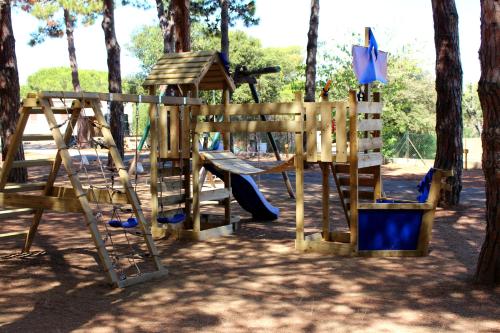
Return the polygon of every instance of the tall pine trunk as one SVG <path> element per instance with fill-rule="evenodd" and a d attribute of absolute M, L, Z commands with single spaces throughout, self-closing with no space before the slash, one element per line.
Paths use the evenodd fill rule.
<path fill-rule="evenodd" d="M 481 0 L 481 43 L 479 53 L 481 68 L 481 75 L 478 87 L 479 96 L 483 113 L 482 148 L 483 146 L 482 166 L 486 182 L 486 236 L 480 254 L 475 277 L 477 282 L 485 284 L 500 284 L 500 106 L 500 78 L 499 74 L 500 62 L 500 43 L 500 3 L 496 0 Z"/>
<path fill-rule="evenodd" d="M 229 48 L 230 44 L 229 39 L 229 0 L 220 0 L 221 14 L 221 21 L 220 25 L 221 35 L 221 52 L 226 54 L 227 59 L 229 60 Z"/>
<path fill-rule="evenodd" d="M 76 51 L 74 41 L 74 19 L 71 14 L 69 10 L 65 8 L 64 11 L 64 21 L 66 30 L 66 34 L 68 51 L 69 60 L 70 64 L 72 81 L 73 89 L 76 92 L 80 92 L 81 90 L 79 78 L 78 67 L 76 55 Z M 79 118 L 77 125 L 77 131 L 78 141 L 81 147 L 85 148 L 89 146 L 89 126 L 87 121 L 83 118 Z"/>
<path fill-rule="evenodd" d="M 15 40 L 12 27 L 11 10 L 10 2 L 8 1 L 1 5 L 0 22 L 0 134 L 2 141 L 2 158 L 5 159 L 12 136 L 14 133 L 19 116 L 18 112 L 20 107 L 20 89 L 16 55 L 15 50 Z M 15 168 L 9 173 L 8 181 L 17 182 L 26 182 L 28 177 L 26 168 Z M 15 160 L 24 160 L 24 153 L 22 145 L 16 154 Z"/>
<path fill-rule="evenodd" d="M 436 80 L 435 87 L 437 92 L 436 115 L 437 149 L 434 167 L 444 169 L 453 169 L 455 175 L 447 181 L 452 185 L 452 191 L 444 196 L 445 203 L 449 205 L 455 205 L 459 203 L 462 186 L 463 154 L 463 148 L 462 139 L 463 135 L 462 112 L 462 73 L 459 46 L 458 15 L 454 0 L 432 0 L 432 4 L 434 24 L 436 57 Z"/>
<path fill-rule="evenodd" d="M 174 14 L 175 34 L 175 46 L 176 52 L 187 52 L 191 50 L 190 29 L 190 15 L 189 11 L 190 5 L 190 0 L 171 0 Z"/>
<path fill-rule="evenodd" d="M 116 38 L 114 20 L 114 0 L 104 0 L 103 17 L 102 26 L 105 37 L 105 42 L 107 53 L 108 77 L 108 89 L 110 93 L 122 93 L 121 69 L 120 64 L 120 47 Z M 124 157 L 124 133 L 123 124 L 124 110 L 122 102 L 111 101 L 110 104 L 110 128 L 118 150 L 122 158 Z"/>
<path fill-rule="evenodd" d="M 156 0 L 157 14 L 159 21 L 159 26 L 162 32 L 163 42 L 163 53 L 171 53 L 175 52 L 175 29 L 174 18 L 172 10 L 173 1 L 169 1 L 169 6 L 167 12 L 165 9 L 163 0 Z"/>
<path fill-rule="evenodd" d="M 311 11 L 309 24 L 308 39 L 307 47 L 306 70 L 305 95 L 305 102 L 314 102 L 315 100 L 316 69 L 317 40 L 318 38 L 319 12 L 319 0 L 311 0 Z"/>

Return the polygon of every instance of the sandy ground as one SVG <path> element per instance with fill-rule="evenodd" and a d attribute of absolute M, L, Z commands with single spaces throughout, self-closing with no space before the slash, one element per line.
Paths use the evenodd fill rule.
<path fill-rule="evenodd" d="M 259 223 L 250 221 L 247 213 L 239 211 L 244 223 L 242 228 L 231 236 L 200 243 L 165 240 L 157 242 L 163 262 L 169 269 L 169 275 L 162 280 L 122 289 L 112 289 L 106 283 L 101 269 L 96 262 L 96 253 L 82 218 L 76 214 L 46 213 L 36 238 L 32 255 L 24 257 L 18 255 L 22 240 L 2 240 L 0 247 L 0 332 L 191 332 L 195 331 L 212 332 L 500 332 L 500 288 L 490 289 L 473 285 L 472 278 L 484 232 L 484 181 L 480 170 L 465 171 L 462 203 L 456 208 L 437 211 L 430 256 L 419 258 L 351 258 L 297 253 L 294 249 L 294 201 L 289 199 L 279 175 L 262 176 L 259 183 L 266 196 L 281 209 L 281 218 L 276 222 Z M 389 196 L 414 197 L 416 183 L 426 170 L 422 167 L 403 168 L 384 166 L 384 189 Z M 320 230 L 320 171 L 315 167 L 306 172 L 306 204 L 307 232 Z M 0 232 L 22 230 L 30 223 L 29 218 L 1 222 Z M 341 228 L 345 227 L 336 194 L 332 192 L 332 223 Z M 148 203 L 147 187 L 141 185 L 140 192 L 143 203 Z M 43 169 L 38 175 L 43 178 Z M 232 206 L 238 211 L 237 203 Z"/>

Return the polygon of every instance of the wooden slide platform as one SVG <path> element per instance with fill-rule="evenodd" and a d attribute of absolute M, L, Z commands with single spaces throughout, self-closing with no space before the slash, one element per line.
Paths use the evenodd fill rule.
<path fill-rule="evenodd" d="M 235 174 L 252 175 L 270 173 L 279 173 L 294 167 L 295 158 L 293 157 L 282 163 L 268 169 L 263 169 L 257 168 L 235 156 L 231 151 L 221 151 L 219 152 L 204 152 L 200 153 L 202 160 L 210 163 L 219 169 L 230 172 Z"/>

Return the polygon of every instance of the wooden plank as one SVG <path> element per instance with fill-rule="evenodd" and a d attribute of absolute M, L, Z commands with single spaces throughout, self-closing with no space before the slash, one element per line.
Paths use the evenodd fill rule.
<path fill-rule="evenodd" d="M 154 78 L 145 80 L 143 83 L 144 86 L 153 85 L 194 85 L 198 82 L 198 78 L 167 78 L 157 77 L 159 78 Z"/>
<path fill-rule="evenodd" d="M 178 70 L 183 71 L 195 71 L 200 72 L 206 62 L 207 61 L 202 61 L 194 59 L 188 62 L 182 61 L 176 63 L 172 62 L 156 63 L 150 73 L 155 73 L 163 71 L 170 71 L 174 72 Z"/>
<path fill-rule="evenodd" d="M 368 150 L 382 149 L 382 137 L 373 137 L 371 138 L 360 138 L 358 141 L 358 152 L 362 152 Z"/>
<path fill-rule="evenodd" d="M 24 134 L 22 138 L 23 141 L 46 141 L 53 140 L 53 136 L 50 134 Z"/>
<path fill-rule="evenodd" d="M 19 232 L 14 232 L 4 233 L 0 233 L 0 239 L 4 238 L 8 238 L 25 237 L 27 235 L 27 231 L 23 231 Z"/>
<path fill-rule="evenodd" d="M 157 131 L 159 146 L 159 158 L 170 158 L 169 154 L 168 143 L 168 136 L 169 130 L 168 126 L 169 120 L 168 112 L 170 108 L 162 105 L 159 110 L 158 114 L 156 115 L 157 119 L 158 133 Z"/>
<path fill-rule="evenodd" d="M 374 200 L 374 193 L 373 189 L 369 190 L 361 190 L 358 186 L 358 199 L 370 200 Z M 350 195 L 350 190 L 348 187 L 347 189 L 342 191 L 343 196 L 345 197 L 349 197 Z"/>
<path fill-rule="evenodd" d="M 115 285 L 119 288 L 123 288 L 134 285 L 144 283 L 148 281 L 156 280 L 164 277 L 168 275 L 168 270 L 164 269 L 159 270 L 151 272 L 142 273 L 141 275 L 130 277 L 125 278 L 127 279 L 117 281 Z"/>
<path fill-rule="evenodd" d="M 338 103 L 336 106 L 335 120 L 336 130 L 335 135 L 336 133 L 336 163 L 343 163 L 347 162 L 348 158 L 347 153 L 347 133 L 346 129 L 347 123 L 346 118 L 347 120 L 347 112 L 345 103 Z"/>
<path fill-rule="evenodd" d="M 226 188 L 222 188 L 218 189 L 201 191 L 200 196 L 200 202 L 209 201 L 219 201 L 221 200 L 230 198 L 231 194 L 231 193 L 230 189 Z"/>
<path fill-rule="evenodd" d="M 125 193 L 110 189 L 109 190 L 103 189 L 94 188 L 88 189 L 90 188 L 84 188 L 89 202 L 107 204 L 128 204 L 130 203 L 126 194 Z M 54 186 L 49 196 L 72 199 L 77 199 L 75 191 L 72 187 Z"/>
<path fill-rule="evenodd" d="M 297 240 L 296 243 L 296 249 L 303 252 L 311 252 L 325 254 L 343 256 L 350 256 L 354 255 L 354 251 L 352 245 L 348 243 L 337 242 L 325 241 L 321 239 L 311 239 L 309 235 L 301 245 Z M 322 234 L 318 234 L 320 238 Z"/>
<path fill-rule="evenodd" d="M 303 136 L 301 132 L 295 134 L 296 156 L 295 162 L 296 182 L 296 244 L 301 244 L 304 240 L 304 186 L 303 153 Z M 302 120 L 304 118 L 301 116 Z"/>
<path fill-rule="evenodd" d="M 231 116 L 236 115 L 251 115 L 255 116 L 262 115 L 300 115 L 302 106 L 297 104 L 297 102 L 291 102 L 289 103 L 270 103 L 248 104 L 229 104 L 226 109 L 226 114 Z M 193 112 L 193 116 L 222 115 L 224 114 L 224 106 L 219 104 L 220 105 L 201 105 L 199 109 Z"/>
<path fill-rule="evenodd" d="M 41 190 L 45 187 L 46 183 L 47 182 L 31 182 L 29 183 L 20 184 L 16 183 L 8 183 L 5 187 L 1 192 L 8 193 L 25 192 L 32 191 Z"/>
<path fill-rule="evenodd" d="M 37 167 L 38 166 L 49 166 L 53 164 L 54 160 L 55 159 L 34 159 L 34 160 L 14 161 L 12 164 L 12 168 Z"/>
<path fill-rule="evenodd" d="M 148 76 L 146 80 L 146 81 L 157 80 L 170 80 L 178 82 L 184 82 L 188 80 L 191 80 L 199 78 L 200 74 L 199 72 L 183 72 L 185 73 L 172 72 L 162 71 L 164 70 L 159 71 L 153 70 Z"/>
<path fill-rule="evenodd" d="M 48 196 L 11 193 L 0 193 L 0 206 L 5 207 L 17 207 L 41 209 L 47 209 L 60 212 L 83 212 L 81 204 L 73 199 L 52 197 Z"/>
<path fill-rule="evenodd" d="M 72 111 L 69 111 L 69 107 L 67 108 L 54 108 L 53 113 L 53 114 L 62 115 L 67 115 L 69 114 L 67 113 Z M 30 115 L 33 115 L 44 114 L 43 110 L 41 109 L 31 109 L 30 111 Z M 50 140 L 54 140 L 52 136 Z"/>
<path fill-rule="evenodd" d="M 161 96 L 161 97 L 153 95 L 154 91 L 153 89 L 149 91 L 149 95 L 126 94 L 114 93 L 104 93 L 76 92 L 46 91 L 38 93 L 40 99 L 46 98 L 67 99 L 92 100 L 125 102 L 136 103 L 136 102 L 156 104 L 175 105 L 189 104 L 190 105 L 200 105 L 203 103 L 202 99 L 196 98 L 185 97 Z M 54 108 L 53 114 L 57 114 L 57 108 Z M 36 109 L 32 110 L 36 112 Z"/>
<path fill-rule="evenodd" d="M 380 152 L 376 152 L 374 153 L 358 153 L 358 168 L 363 168 L 382 165 L 383 161 L 383 157 L 381 153 Z"/>
<path fill-rule="evenodd" d="M 373 187 L 375 184 L 375 180 L 371 177 L 367 177 L 361 174 L 358 174 L 358 186 Z M 338 175 L 339 185 L 342 186 L 349 186 L 349 183 L 350 179 L 349 175 Z"/>
<path fill-rule="evenodd" d="M 190 124 L 191 122 L 190 117 L 190 113 L 191 107 L 184 107 L 180 106 L 181 124 L 181 133 L 182 131 L 180 145 L 181 154 L 182 158 L 189 160 L 191 156 L 190 138 Z M 184 163 L 187 164 L 189 169 L 189 163 Z"/>
<path fill-rule="evenodd" d="M 19 215 L 26 214 L 32 214 L 34 210 L 31 208 L 20 208 L 18 209 L 0 210 L 0 219 L 2 219 L 14 217 L 18 217 Z"/>
<path fill-rule="evenodd" d="M 197 123 L 195 129 L 196 133 L 213 132 L 221 132 L 225 133 L 229 132 L 233 133 L 260 132 L 302 132 L 302 123 L 295 121 L 239 121 L 237 122 L 223 122 L 201 123 Z"/>
<path fill-rule="evenodd" d="M 428 203 L 415 203 L 417 202 L 412 203 L 359 203 L 358 206 L 359 210 L 428 210 L 433 209 L 433 205 Z"/>
<path fill-rule="evenodd" d="M 382 112 L 383 104 L 379 102 L 367 102 L 359 101 L 357 107 L 357 113 L 360 114 L 381 114 Z"/>
<path fill-rule="evenodd" d="M 320 102 L 321 122 L 321 162 L 332 162 L 332 128 L 331 126 L 332 122 L 332 118 L 331 109 L 328 103 Z"/>
<path fill-rule="evenodd" d="M 216 52 L 214 51 L 199 51 L 195 52 L 189 52 L 169 53 L 165 53 L 157 62 L 161 62 L 174 59 L 190 59 L 205 58 L 212 59 L 212 58 L 217 56 Z"/>
<path fill-rule="evenodd" d="M 163 205 L 163 206 L 174 205 L 186 202 L 186 198 L 185 194 L 183 194 L 165 195 L 163 192 L 163 196 L 159 197 L 158 198 L 158 202 L 160 206 Z"/>
<path fill-rule="evenodd" d="M 355 91 L 351 90 L 349 93 L 349 122 L 350 126 L 349 131 L 349 140 L 350 146 L 349 163 L 350 185 L 350 237 L 351 235 L 350 244 L 355 248 L 357 248 L 358 237 L 358 212 L 357 208 L 358 202 L 358 170 L 357 125 L 357 100 Z"/>
<path fill-rule="evenodd" d="M 382 129 L 382 120 L 380 119 L 364 119 L 362 120 L 358 120 L 357 129 L 358 132 L 373 131 L 381 131 Z"/>
<path fill-rule="evenodd" d="M 192 230 L 182 230 L 180 237 L 181 239 L 185 240 L 204 241 L 218 238 L 226 236 L 233 234 L 236 227 L 233 223 L 212 228 L 198 231 Z"/>
<path fill-rule="evenodd" d="M 307 146 L 306 151 L 306 158 L 307 162 L 317 162 L 317 135 L 316 129 L 318 125 L 317 118 L 317 109 L 318 105 L 315 103 L 308 103 L 305 105 L 306 117 L 306 126 L 305 130 L 306 136 L 306 142 Z"/>
<path fill-rule="evenodd" d="M 179 111 L 180 113 L 179 107 L 170 107 L 170 145 L 171 149 L 170 156 L 177 159 L 181 156 L 179 154 L 181 137 L 180 139 L 181 134 L 180 129 L 180 118 Z M 159 157 L 163 157 L 163 153 L 161 153 Z"/>

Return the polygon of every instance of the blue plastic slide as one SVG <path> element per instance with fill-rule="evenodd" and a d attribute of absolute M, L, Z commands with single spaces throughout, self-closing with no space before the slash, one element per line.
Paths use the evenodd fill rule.
<path fill-rule="evenodd" d="M 231 173 L 231 178 L 232 194 L 242 208 L 252 214 L 253 219 L 258 220 L 274 220 L 279 218 L 279 208 L 271 205 L 259 190 L 256 183 L 250 175 L 242 175 Z M 210 172 L 223 180 L 223 173 L 214 166 L 210 164 L 206 164 L 204 167 Z"/>

